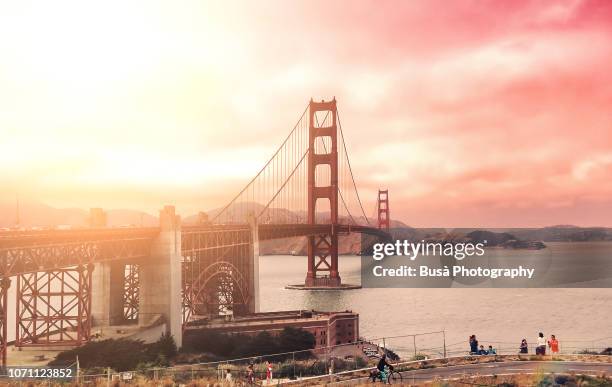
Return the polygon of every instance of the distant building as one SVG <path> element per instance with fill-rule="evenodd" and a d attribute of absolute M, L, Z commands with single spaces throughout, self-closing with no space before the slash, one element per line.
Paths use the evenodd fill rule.
<path fill-rule="evenodd" d="M 239 334 L 256 335 L 261 332 L 266 331 L 273 335 L 278 334 L 286 327 L 300 328 L 313 334 L 316 339 L 316 348 L 356 342 L 359 337 L 359 314 L 350 311 L 340 312 L 326 312 L 299 310 L 295 311 L 289 311 L 258 313 L 239 317 L 229 316 L 225 319 L 221 318 L 210 320 L 203 319 L 188 323 L 187 329 L 206 329 L 214 332 L 228 334 Z"/>

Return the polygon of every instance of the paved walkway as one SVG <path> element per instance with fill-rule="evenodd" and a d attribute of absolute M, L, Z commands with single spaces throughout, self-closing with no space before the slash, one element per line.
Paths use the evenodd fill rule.
<path fill-rule="evenodd" d="M 452 379 L 479 375 L 526 374 L 540 372 L 548 374 L 553 373 L 571 373 L 598 376 L 604 373 L 608 375 L 612 374 L 612 363 L 590 362 L 560 361 L 510 361 L 506 362 L 471 364 L 406 371 L 401 373 L 403 382 L 412 383 L 422 383 L 436 379 Z M 367 382 L 368 378 L 358 378 L 347 381 L 339 382 L 335 384 L 342 385 L 354 385 Z"/>

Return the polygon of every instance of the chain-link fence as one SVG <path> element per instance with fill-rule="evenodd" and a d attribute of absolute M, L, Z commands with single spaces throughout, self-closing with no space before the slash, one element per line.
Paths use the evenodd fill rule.
<path fill-rule="evenodd" d="M 123 372 L 116 372 L 110 369 L 80 370 L 79 381 L 83 383 L 117 382 L 130 383 L 140 379 L 155 380 L 171 380 L 175 383 L 184 384 L 201 379 L 245 383 L 259 382 L 276 384 L 299 379 L 361 369 L 375 365 L 384 353 L 390 361 L 394 362 L 419 356 L 432 357 L 444 357 L 445 335 L 442 331 L 370 339 L 362 339 L 357 342 L 316 348 L 309 350 L 270 354 L 223 361 L 200 363 L 159 368 L 146 368 Z M 424 343 L 436 342 L 435 348 Z"/>
<path fill-rule="evenodd" d="M 447 343 L 445 331 L 428 332 L 370 339 L 363 339 L 358 342 L 317 348 L 310 350 L 280 353 L 220 361 L 178 365 L 170 367 L 149 367 L 123 372 L 117 372 L 109 368 L 80 369 L 76 380 L 81 384 L 98 385 L 141 384 L 141 382 L 155 380 L 162 384 L 171 383 L 180 384 L 220 382 L 234 384 L 278 384 L 319 377 L 326 375 L 348 374 L 356 370 L 362 370 L 376 366 L 381 356 L 385 354 L 389 362 L 399 365 L 417 361 L 423 361 L 456 357 L 467 357 L 470 353 L 470 347 L 467 341 Z M 612 337 L 596 340 L 565 340 L 559 343 L 560 354 L 597 353 L 609 353 Z M 515 355 L 519 353 L 519 343 L 490 340 L 478 338 L 480 344 L 487 350 L 490 345 L 498 355 Z M 528 347 L 528 354 L 535 355 L 535 345 L 531 342 Z"/>

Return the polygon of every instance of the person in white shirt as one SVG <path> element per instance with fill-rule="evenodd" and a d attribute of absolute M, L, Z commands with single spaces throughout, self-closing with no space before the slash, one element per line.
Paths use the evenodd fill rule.
<path fill-rule="evenodd" d="M 545 355 L 546 349 L 546 344 L 547 346 L 546 340 L 543 333 L 541 332 L 540 332 L 537 339 L 536 355 Z"/>

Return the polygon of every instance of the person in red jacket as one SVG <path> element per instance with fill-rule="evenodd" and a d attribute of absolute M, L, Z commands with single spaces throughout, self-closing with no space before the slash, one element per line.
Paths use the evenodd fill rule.
<path fill-rule="evenodd" d="M 559 343 L 555 336 L 556 335 L 551 335 L 550 339 L 548 341 L 548 347 L 549 347 L 552 354 L 555 354 L 559 353 Z"/>
<path fill-rule="evenodd" d="M 268 361 L 266 361 L 266 380 L 267 384 L 271 384 L 272 382 L 273 376 L 272 372 L 273 370 L 272 368 L 272 364 Z"/>

